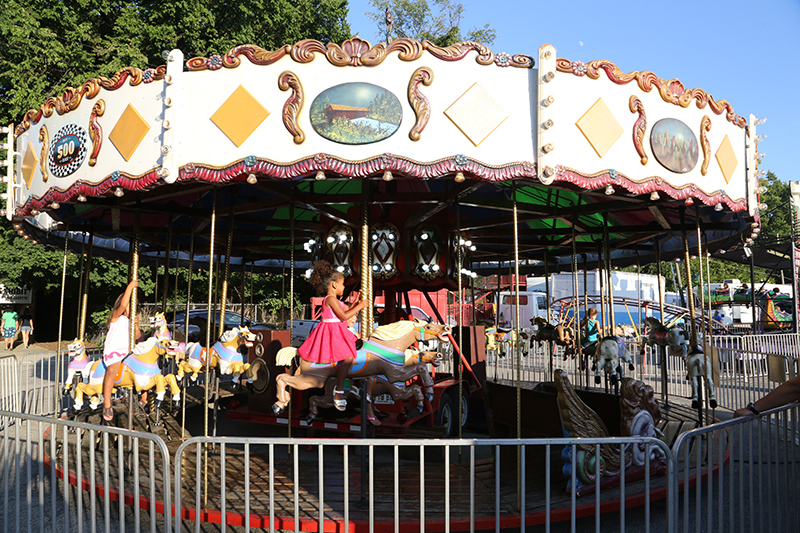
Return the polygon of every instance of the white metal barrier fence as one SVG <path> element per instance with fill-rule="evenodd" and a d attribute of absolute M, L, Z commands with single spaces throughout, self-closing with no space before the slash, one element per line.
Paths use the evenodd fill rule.
<path fill-rule="evenodd" d="M 719 362 L 719 378 L 715 384 L 718 406 L 735 410 L 761 397 L 785 381 L 800 373 L 800 337 L 796 334 L 772 334 L 744 336 L 716 336 L 711 339 Z M 629 338 L 626 342 L 626 348 L 635 362 L 635 370 L 630 371 L 623 362 L 624 375 L 638 379 L 653 387 L 657 396 L 663 393 L 669 398 L 690 398 L 692 394 L 691 383 L 687 380 L 685 363 L 680 355 L 661 356 L 666 348 L 646 346 L 644 356 L 639 356 L 639 346 L 635 339 Z M 520 358 L 519 372 L 520 380 L 526 384 L 552 380 L 552 372 L 556 369 L 564 370 L 573 384 L 595 386 L 591 357 L 585 362 L 577 358 L 564 358 L 563 347 L 557 346 L 551 361 L 549 344 L 533 342 L 528 354 Z M 503 357 L 489 351 L 486 362 L 486 379 L 515 381 L 517 377 L 517 362 L 512 353 Z M 661 368 L 662 357 L 666 364 L 666 371 Z"/>
<path fill-rule="evenodd" d="M 748 419 L 736 419 L 682 434 L 670 450 L 661 440 L 644 438 L 488 440 L 400 440 L 217 438 L 191 438 L 182 444 L 171 459 L 166 443 L 156 435 L 17 413 L 0 412 L 0 489 L 3 503 L 0 518 L 3 533 L 10 531 L 126 531 L 201 530 L 200 520 L 219 523 L 221 532 L 230 524 L 271 531 L 396 530 L 495 530 L 531 527 L 578 531 L 747 531 L 794 532 L 800 529 L 796 502 L 800 500 L 800 431 L 798 403 Z M 594 472 L 594 463 L 612 471 L 618 462 L 617 486 L 577 479 Z M 663 460 L 662 473 L 650 473 L 658 460 Z M 637 471 L 633 454 L 645 462 Z"/>
<path fill-rule="evenodd" d="M 0 521 L 3 533 L 27 531 L 51 531 L 55 533 L 74 531 L 96 531 L 98 518 L 105 531 L 125 531 L 127 522 L 133 531 L 171 531 L 171 505 L 172 501 L 170 455 L 163 440 L 152 434 L 18 413 L 0 412 L 0 465 L 0 487 L 3 505 L 0 509 Z"/>

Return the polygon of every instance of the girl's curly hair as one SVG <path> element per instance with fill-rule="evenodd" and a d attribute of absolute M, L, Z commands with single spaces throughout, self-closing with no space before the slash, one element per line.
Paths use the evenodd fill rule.
<path fill-rule="evenodd" d="M 334 269 L 333 265 L 329 262 L 325 260 L 321 260 L 314 263 L 312 267 L 313 270 L 308 282 L 317 290 L 320 295 L 324 295 L 327 291 L 328 286 L 332 281 L 338 277 L 343 277 L 342 273 Z"/>

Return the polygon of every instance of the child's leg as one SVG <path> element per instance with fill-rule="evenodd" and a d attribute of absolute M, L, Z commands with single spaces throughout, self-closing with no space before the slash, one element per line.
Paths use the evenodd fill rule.
<path fill-rule="evenodd" d="M 337 365 L 337 378 L 336 387 L 334 391 L 334 400 L 339 401 L 346 400 L 344 393 L 344 382 L 354 360 L 353 356 L 338 362 Z"/>
<path fill-rule="evenodd" d="M 103 394 L 104 410 L 111 407 L 111 396 L 115 378 L 121 362 L 117 362 L 107 366 L 103 382 Z"/>
<path fill-rule="evenodd" d="M 375 382 L 375 377 L 368 379 L 366 386 L 367 399 L 366 404 L 364 407 L 364 412 L 369 422 L 374 425 L 379 425 L 381 424 L 376 415 L 373 406 L 373 399 L 374 401 L 373 393 Z"/>

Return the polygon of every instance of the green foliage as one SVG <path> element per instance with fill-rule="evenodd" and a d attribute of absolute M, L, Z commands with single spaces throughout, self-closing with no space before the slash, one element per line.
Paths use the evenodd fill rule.
<path fill-rule="evenodd" d="M 759 202 L 767 205 L 767 209 L 761 213 L 761 219 L 762 229 L 759 239 L 767 242 L 779 239 L 788 239 L 791 235 L 791 193 L 789 184 L 781 181 L 770 171 L 765 178 L 759 180 L 760 186 L 766 187 L 766 192 L 759 195 Z"/>
<path fill-rule="evenodd" d="M 367 116 L 383 122 L 399 125 L 402 119 L 402 108 L 394 95 L 387 91 L 377 94 L 373 100 L 368 106 L 370 110 Z"/>
<path fill-rule="evenodd" d="M 379 31 L 379 38 L 384 39 L 387 34 L 386 13 L 387 7 L 393 18 L 393 23 L 389 37 L 409 37 L 419 40 L 427 39 L 440 47 L 448 46 L 460 41 L 474 41 L 488 45 L 492 45 L 496 37 L 496 30 L 487 23 L 483 28 L 473 28 L 464 33 L 460 27 L 464 12 L 463 4 L 450 0 L 370 0 L 370 4 L 377 10 L 365 14 L 377 24 Z"/>
<path fill-rule="evenodd" d="M 59 94 L 68 86 L 78 86 L 89 78 L 112 75 L 124 66 L 153 67 L 163 64 L 162 51 L 180 48 L 187 57 L 222 54 L 239 44 L 254 44 L 270 50 L 304 39 L 316 39 L 326 42 L 341 42 L 351 36 L 347 21 L 348 5 L 346 0 L 240 0 L 233 2 L 210 0 L 132 0 L 113 2 L 98 0 L 75 0 L 71 2 L 39 0 L 7 0 L 0 11 L 0 87 L 0 118 L 4 124 L 19 117 L 27 110 L 39 106 L 45 96 Z"/>

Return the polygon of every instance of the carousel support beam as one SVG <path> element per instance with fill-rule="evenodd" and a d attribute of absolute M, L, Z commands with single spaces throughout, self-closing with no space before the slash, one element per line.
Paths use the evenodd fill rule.
<path fill-rule="evenodd" d="M 210 377 L 210 363 L 211 359 L 210 354 L 211 347 L 213 288 L 214 270 L 214 252 L 216 221 L 217 195 L 216 188 L 212 190 L 212 214 L 210 225 L 209 274 L 207 297 L 207 315 L 205 344 L 208 356 L 206 357 L 205 372 L 204 403 L 203 407 L 204 415 L 204 436 L 208 437 L 209 412 L 208 412 Z M 207 444 L 204 448 L 204 501 L 207 502 L 208 496 L 208 448 Z"/>
<path fill-rule="evenodd" d="M 415 214 L 406 219 L 404 226 L 406 229 L 415 227 L 434 216 L 443 210 L 455 204 L 470 194 L 483 187 L 486 183 L 481 181 L 471 181 L 458 184 L 446 193 L 446 197 L 438 202 L 434 207 L 427 207 L 422 211 Z"/>
<path fill-rule="evenodd" d="M 132 290 L 129 304 L 130 352 L 133 352 L 137 340 L 139 327 L 138 320 L 138 290 Z M 140 236 L 136 230 L 131 248 L 131 252 L 132 258 L 130 268 L 130 281 L 138 281 Z M 129 392 L 128 413 L 128 429 L 132 429 L 133 425 L 133 404 L 134 388 L 132 387 Z M 137 212 L 135 216 L 135 226 L 138 231 L 140 224 L 140 214 Z"/>
<path fill-rule="evenodd" d="M 228 287 L 229 283 L 230 269 L 230 258 L 231 254 L 234 228 L 234 205 L 231 201 L 229 216 L 229 228 L 225 255 L 224 272 L 222 279 L 222 285 L 220 303 L 220 319 L 219 323 L 218 336 L 221 336 L 225 330 L 225 314 L 227 306 Z M 216 411 L 216 399 L 215 401 L 215 413 Z M 216 428 L 216 419 L 215 421 L 215 430 Z"/>
<path fill-rule="evenodd" d="M 682 230 L 682 235 L 684 254 L 685 271 L 687 283 L 687 294 L 690 319 L 690 335 L 692 348 L 697 346 L 697 336 L 695 314 L 695 306 L 692 291 L 692 283 L 690 259 L 690 254 L 687 234 L 686 230 Z M 681 206 L 680 215 L 682 224 L 684 223 L 685 213 L 685 208 Z"/>
<path fill-rule="evenodd" d="M 659 317 L 663 324 L 665 322 L 664 299 L 665 288 L 662 279 L 661 247 L 656 242 L 656 257 L 659 299 Z M 669 400 L 668 393 L 667 360 L 666 347 L 657 347 L 660 353 L 661 381 L 661 400 L 667 405 Z"/>
<path fill-rule="evenodd" d="M 356 228 L 357 224 L 347 218 L 343 217 L 340 211 L 331 209 L 310 203 L 304 200 L 302 195 L 296 191 L 273 182 L 260 181 L 258 187 L 284 198 L 296 205 L 308 210 L 319 214 L 337 222 L 351 227 Z"/>
<path fill-rule="evenodd" d="M 189 315 L 191 304 L 191 296 L 194 259 L 194 251 L 195 239 L 193 228 L 190 235 L 189 256 L 189 261 L 187 281 L 187 292 L 185 313 L 184 322 L 184 343 L 188 345 L 189 319 Z M 186 386 L 182 398 L 181 436 L 181 440 L 185 439 L 186 401 Z"/>
<path fill-rule="evenodd" d="M 60 300 L 59 313 L 58 338 L 57 365 L 57 370 L 56 374 L 61 371 L 63 362 L 62 340 L 63 332 L 64 307 L 65 301 L 65 291 L 66 277 L 69 249 L 69 225 L 65 229 L 64 255 L 63 256 Z M 59 415 L 59 399 L 57 394 L 54 394 L 54 409 L 53 416 L 57 418 Z"/>
<path fill-rule="evenodd" d="M 83 291 L 81 297 L 80 325 L 78 332 L 78 336 L 81 342 L 85 342 L 85 337 L 86 321 L 88 302 L 88 289 L 93 258 L 93 250 L 94 230 L 91 230 L 89 234 L 87 255 L 84 264 L 84 268 L 82 286 Z"/>

